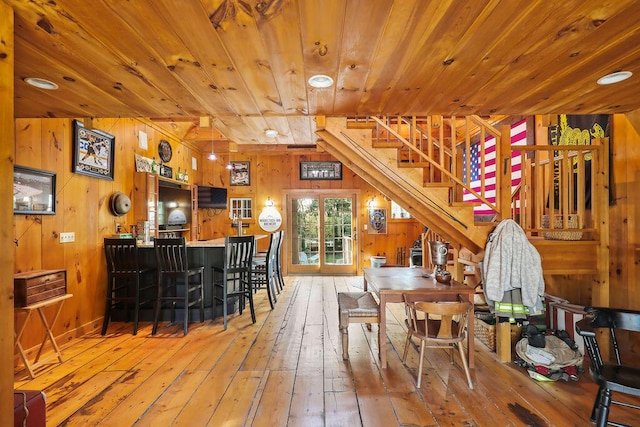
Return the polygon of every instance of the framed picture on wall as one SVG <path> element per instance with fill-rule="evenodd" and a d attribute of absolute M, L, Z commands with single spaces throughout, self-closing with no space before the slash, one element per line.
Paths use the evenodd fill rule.
<path fill-rule="evenodd" d="M 103 179 L 114 180 L 114 149 L 115 137 L 105 132 L 98 130 L 85 128 L 82 122 L 74 119 L 73 148 L 73 172 Z"/>
<path fill-rule="evenodd" d="M 55 214 L 56 204 L 56 174 L 52 172 L 24 167 L 18 166 L 14 166 L 13 202 L 14 214 L 38 214 L 51 215 Z"/>
<path fill-rule="evenodd" d="M 312 161 L 304 162 L 300 162 L 300 180 L 342 180 L 342 163 L 335 161 Z"/>
<path fill-rule="evenodd" d="M 369 225 L 368 230 L 368 234 L 387 234 L 387 210 L 383 208 L 370 208 L 368 212 L 369 219 L 368 220 Z"/>
<path fill-rule="evenodd" d="M 230 173 L 230 186 L 250 186 L 250 162 L 231 162 Z"/>

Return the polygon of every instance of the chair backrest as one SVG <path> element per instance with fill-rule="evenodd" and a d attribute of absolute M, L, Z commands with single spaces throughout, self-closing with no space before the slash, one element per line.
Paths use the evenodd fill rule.
<path fill-rule="evenodd" d="M 104 250 L 107 263 L 108 272 L 115 274 L 122 274 L 137 273 L 139 264 L 138 261 L 138 249 L 135 238 L 104 238 Z"/>
<path fill-rule="evenodd" d="M 436 302 L 414 301 L 405 296 L 405 300 L 409 325 L 415 331 L 419 331 L 418 323 L 424 318 L 425 335 L 427 338 L 450 341 L 456 341 L 464 339 L 466 330 L 467 318 L 471 309 L 471 305 L 469 302 L 457 301 L 446 301 Z"/>
<path fill-rule="evenodd" d="M 182 273 L 188 271 L 188 266 L 186 245 L 186 241 L 184 237 L 178 238 L 156 238 L 154 241 L 154 246 L 158 271 L 160 273 Z"/>
<path fill-rule="evenodd" d="M 267 266 L 269 271 L 268 274 L 270 275 L 274 274 L 277 270 L 278 260 L 278 249 L 281 243 L 281 232 L 276 232 L 271 235 L 270 245 L 267 254 Z"/>
<path fill-rule="evenodd" d="M 600 352 L 596 336 L 596 330 L 602 328 L 609 329 L 611 342 L 614 352 L 617 364 L 622 365 L 621 357 L 616 337 L 616 330 L 624 330 L 634 332 L 640 332 L 640 311 L 600 307 L 589 307 L 584 310 L 588 313 L 583 319 L 576 323 L 576 332 L 585 339 L 585 345 L 589 354 L 593 371 L 599 374 L 604 363 L 603 356 Z"/>
<path fill-rule="evenodd" d="M 255 243 L 255 236 L 227 236 L 225 239 L 225 266 L 227 272 L 231 272 L 244 270 L 248 271 L 251 270 Z"/>

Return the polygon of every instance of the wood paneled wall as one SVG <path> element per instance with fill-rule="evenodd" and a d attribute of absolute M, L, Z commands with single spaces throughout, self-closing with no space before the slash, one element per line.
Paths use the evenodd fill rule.
<path fill-rule="evenodd" d="M 377 206 L 387 208 L 390 216 L 390 201 L 349 169 L 343 166 L 343 180 L 324 180 L 312 181 L 299 179 L 299 161 L 323 161 L 336 160 L 328 154 L 315 153 L 307 155 L 289 155 L 284 152 L 271 155 L 240 152 L 222 156 L 215 162 L 207 162 L 203 172 L 203 185 L 221 186 L 229 188 L 228 197 L 253 197 L 258 215 L 269 197 L 284 218 L 285 217 L 284 194 L 286 190 L 297 189 L 307 189 L 311 191 L 319 191 L 331 189 L 360 189 L 358 223 L 360 251 L 359 256 L 360 261 L 359 272 L 364 267 L 369 267 L 369 260 L 372 255 L 388 255 L 388 263 L 396 263 L 396 254 L 398 249 L 406 251 L 420 235 L 423 225 L 414 220 L 389 220 L 388 225 L 388 233 L 384 235 L 369 235 L 362 227 L 367 222 L 366 201 L 376 198 Z M 227 211 L 217 214 L 211 210 L 200 210 L 199 215 L 201 239 L 206 239 L 222 237 L 232 232 L 232 222 Z M 250 186 L 229 186 L 229 171 L 224 168 L 230 157 L 232 161 L 250 161 L 251 174 Z M 249 223 L 248 234 L 264 234 L 256 220 Z M 267 250 L 268 239 L 262 239 L 260 250 Z"/>
<path fill-rule="evenodd" d="M 127 215 L 120 217 L 113 216 L 109 211 L 108 204 L 110 195 L 119 190 L 132 197 L 135 165 L 134 153 L 158 159 L 157 145 L 160 139 L 167 139 L 173 147 L 174 156 L 169 164 L 174 170 L 188 168 L 190 176 L 199 179 L 198 171 L 191 171 L 191 157 L 195 156 L 200 164 L 200 154 L 140 120 L 119 118 L 115 119 L 93 119 L 93 127 L 115 135 L 115 161 L 113 181 L 72 173 L 72 141 L 73 125 L 70 119 L 16 119 L 15 164 L 56 172 L 56 189 L 57 195 L 55 215 L 14 215 L 15 258 L 14 272 L 42 269 L 63 268 L 67 270 L 67 290 L 75 296 L 67 301 L 53 332 L 63 341 L 95 329 L 104 313 L 106 270 L 102 244 L 103 238 L 116 232 L 116 222 L 127 228 L 139 220 L 133 216 L 134 208 Z M 39 322 L 35 318 L 25 333 L 23 343 L 26 349 L 38 344 L 43 332 Z M 75 232 L 75 242 L 60 244 L 59 237 L 60 232 Z M 138 140 L 139 131 L 147 132 L 148 147 L 145 151 L 139 147 Z"/>
<path fill-rule="evenodd" d="M 14 215 L 14 233 L 18 243 L 15 247 L 15 272 L 63 267 L 67 270 L 68 290 L 74 297 L 66 302 L 54 332 L 63 341 L 83 334 L 99 326 L 104 312 L 106 269 L 102 247 L 103 238 L 115 232 L 117 222 L 127 229 L 142 218 L 134 218 L 135 205 L 126 216 L 114 217 L 108 209 L 109 195 L 121 190 L 137 203 L 133 196 L 134 176 L 134 153 L 158 159 L 157 146 L 160 139 L 167 139 L 173 147 L 173 159 L 168 164 L 176 171 L 178 167 L 189 170 L 190 182 L 205 185 L 228 187 L 230 197 L 252 197 L 259 213 L 269 196 L 283 215 L 283 192 L 289 189 L 359 189 L 362 197 L 357 206 L 366 207 L 366 201 L 375 196 L 379 207 L 390 207 L 390 202 L 347 168 L 343 168 L 343 179 L 339 181 L 300 181 L 299 176 L 299 160 L 334 160 L 331 156 L 311 151 L 309 155 L 288 155 L 286 151 L 271 153 L 244 153 L 220 154 L 217 161 L 208 160 L 205 153 L 201 153 L 154 128 L 153 123 L 134 119 L 93 119 L 93 127 L 115 135 L 116 148 L 114 181 L 110 181 L 72 173 L 72 121 L 67 119 L 20 119 L 16 121 L 16 164 L 57 172 L 57 214 L 48 216 Z M 397 247 L 406 250 L 420 235 L 422 225 L 412 220 L 389 221 L 387 235 L 369 235 L 361 230 L 366 218 L 365 207 L 358 212 L 360 235 L 360 270 L 369 266 L 370 255 L 388 255 L 388 263 L 395 263 Z M 227 210 L 215 216 L 211 210 L 199 210 L 200 239 L 211 239 L 233 233 Z M 251 186 L 229 187 L 229 172 L 225 167 L 229 160 L 251 162 Z M 24 342 L 27 349 L 38 344 L 42 331 L 36 321 L 28 327 Z M 76 232 L 76 242 L 59 244 L 60 232 Z M 139 131 L 147 132 L 149 147 L 145 150 L 139 147 Z M 255 220 L 247 230 L 247 234 L 264 234 Z M 267 250 L 268 239 L 262 239 L 260 249 Z M 196 157 L 197 170 L 191 169 L 192 157 Z"/>
<path fill-rule="evenodd" d="M 14 71 L 14 16 L 13 11 L 5 2 L 0 2 L 0 41 L 0 108 L 0 194 L 5 195 L 13 194 L 13 162 L 16 147 L 10 142 L 14 140 L 14 89 L 13 85 Z M 11 249 L 13 245 L 13 234 L 8 227 L 3 227 L 0 231 L 0 246 L 4 252 L 0 259 L 0 411 L 2 423 L 12 426 L 13 410 L 12 398 L 13 384 L 14 321 L 13 314 L 13 274 L 14 255 Z M 13 220 L 13 208 L 7 201 L 0 204 L 0 223 L 7 224 Z"/>

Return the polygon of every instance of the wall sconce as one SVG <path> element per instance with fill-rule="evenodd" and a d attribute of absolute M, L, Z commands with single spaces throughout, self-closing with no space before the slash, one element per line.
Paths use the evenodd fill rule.
<path fill-rule="evenodd" d="M 270 208 L 274 206 L 274 204 L 273 200 L 269 199 L 271 198 L 269 196 L 265 204 L 266 206 L 266 207 Z"/>
<path fill-rule="evenodd" d="M 369 209 L 376 207 L 376 201 L 374 197 L 372 197 L 367 201 L 367 205 Z"/>

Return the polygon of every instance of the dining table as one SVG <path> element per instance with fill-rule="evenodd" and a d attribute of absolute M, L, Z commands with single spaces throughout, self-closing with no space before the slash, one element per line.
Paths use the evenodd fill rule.
<path fill-rule="evenodd" d="M 452 279 L 448 284 L 437 282 L 431 269 L 411 267 L 384 267 L 380 268 L 364 268 L 364 290 L 373 292 L 378 297 L 380 309 L 379 339 L 379 360 L 382 368 L 387 368 L 386 310 L 386 303 L 404 303 L 403 295 L 408 294 L 424 296 L 424 301 L 434 301 L 451 300 L 458 297 L 469 300 L 473 306 L 475 289 Z M 470 368 L 474 367 L 474 316 L 470 314 L 467 318 L 467 354 L 468 364 Z"/>

